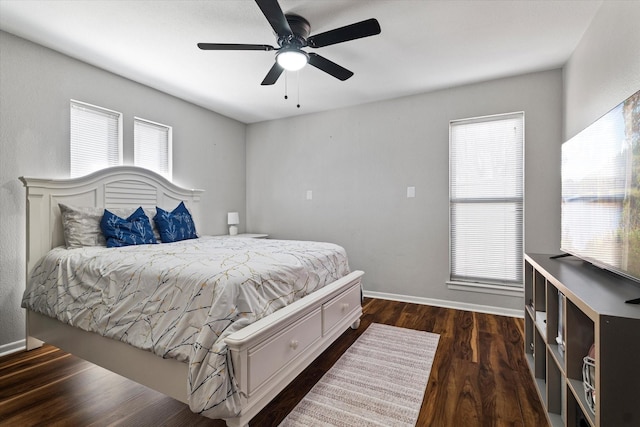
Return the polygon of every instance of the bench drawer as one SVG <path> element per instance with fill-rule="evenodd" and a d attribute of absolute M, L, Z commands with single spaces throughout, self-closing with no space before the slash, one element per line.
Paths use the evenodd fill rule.
<path fill-rule="evenodd" d="M 358 283 L 331 300 L 324 304 L 322 308 L 323 312 L 323 335 L 327 333 L 343 319 L 360 306 L 361 302 L 361 291 L 360 284 Z"/>
<path fill-rule="evenodd" d="M 322 331 L 321 309 L 317 308 L 298 322 L 290 326 L 274 337 L 249 350 L 248 359 L 248 393 L 250 394 L 258 389 L 263 383 L 302 353 L 308 347 L 321 337 Z"/>

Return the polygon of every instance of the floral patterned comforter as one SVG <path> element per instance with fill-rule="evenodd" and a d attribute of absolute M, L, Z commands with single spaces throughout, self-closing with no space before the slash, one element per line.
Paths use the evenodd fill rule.
<path fill-rule="evenodd" d="M 31 273 L 23 299 L 22 306 L 76 327 L 122 341 L 165 358 L 172 358 L 189 363 L 189 378 L 185 379 L 191 410 L 212 418 L 225 418 L 237 415 L 241 409 L 241 401 L 234 379 L 224 337 L 349 273 L 348 261 L 343 247 L 328 243 L 216 237 L 201 238 L 165 244 L 131 246 L 118 248 L 90 247 L 71 249 L 55 248 L 38 262 Z"/>

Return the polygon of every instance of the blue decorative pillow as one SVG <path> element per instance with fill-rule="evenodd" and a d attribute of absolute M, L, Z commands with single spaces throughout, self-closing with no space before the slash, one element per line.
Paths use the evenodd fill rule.
<path fill-rule="evenodd" d="M 182 201 L 171 213 L 156 206 L 157 212 L 153 219 L 160 234 L 163 243 L 168 243 L 182 240 L 198 238 L 192 216 Z"/>
<path fill-rule="evenodd" d="M 156 244 L 157 240 L 154 236 L 150 221 L 143 209 L 140 207 L 126 219 L 120 217 L 105 209 L 100 225 L 103 233 L 106 239 L 107 247 L 115 247 L 145 244 Z"/>

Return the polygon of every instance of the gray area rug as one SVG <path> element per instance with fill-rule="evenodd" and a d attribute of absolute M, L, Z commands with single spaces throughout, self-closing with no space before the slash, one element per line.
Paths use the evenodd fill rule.
<path fill-rule="evenodd" d="M 414 426 L 418 417 L 439 339 L 438 334 L 373 323 L 367 329 L 301 401 L 280 425 L 281 427 L 320 426 L 338 426 L 342 427 L 365 426 Z"/>

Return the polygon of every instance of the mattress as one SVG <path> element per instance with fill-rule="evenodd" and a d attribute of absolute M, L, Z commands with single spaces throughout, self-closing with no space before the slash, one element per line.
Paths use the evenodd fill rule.
<path fill-rule="evenodd" d="M 185 379 L 191 411 L 213 418 L 223 418 L 237 415 L 241 409 L 241 403 L 224 337 L 350 273 L 345 249 L 332 243 L 220 237 L 209 236 L 167 244 L 129 246 L 120 248 L 88 247 L 72 249 L 54 248 L 34 266 L 29 278 L 21 306 L 79 328 L 127 343 L 165 358 L 172 358 L 189 364 L 189 378 Z"/>

